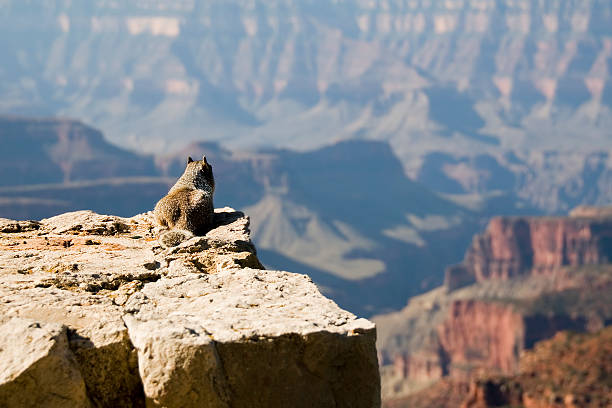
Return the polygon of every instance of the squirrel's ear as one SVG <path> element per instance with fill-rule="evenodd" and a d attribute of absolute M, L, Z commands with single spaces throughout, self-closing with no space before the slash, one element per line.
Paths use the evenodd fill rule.
<path fill-rule="evenodd" d="M 202 160 L 204 163 L 204 164 L 208 164 L 207 160 L 205 155 L 203 155 Z"/>
<path fill-rule="evenodd" d="M 188 157 L 188 161 L 187 162 L 188 164 L 193 162 L 193 159 L 190 157 Z"/>

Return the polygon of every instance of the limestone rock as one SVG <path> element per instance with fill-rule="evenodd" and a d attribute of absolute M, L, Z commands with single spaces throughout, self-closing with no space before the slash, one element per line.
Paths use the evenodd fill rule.
<path fill-rule="evenodd" d="M 70 213 L 32 223 L 3 220 L 0 224 L 0 367 L 0 406 L 75 406 L 130 407 L 134 406 L 205 407 L 375 407 L 380 405 L 380 387 L 375 346 L 375 327 L 371 322 L 355 317 L 321 295 L 308 276 L 263 269 L 250 239 L 248 217 L 229 208 L 215 211 L 216 227 L 204 236 L 196 236 L 172 248 L 161 248 L 156 239 L 160 231 L 148 213 L 128 219 L 85 211 Z"/>
<path fill-rule="evenodd" d="M 90 404 L 86 395 L 84 382 L 73 355 L 69 349 L 65 326 L 55 323 L 42 323 L 25 319 L 13 318 L 0 325 L 0 361 L 2 361 L 0 375 L 0 407 L 11 407 L 43 406 L 50 407 L 86 407 Z"/>
<path fill-rule="evenodd" d="M 190 268 L 197 271 L 213 273 L 228 267 L 247 267 L 264 269 L 256 255 L 256 250 L 250 239 L 249 224 L 249 219 L 242 214 L 227 207 L 216 210 L 213 220 L 215 225 L 220 226 L 211 230 L 203 237 L 194 237 L 173 247 L 156 251 L 158 260 L 173 271 L 177 268 Z"/>
<path fill-rule="evenodd" d="M 90 400 L 97 406 L 131 407 L 139 405 L 132 402 L 142 398 L 142 386 L 139 378 L 135 350 L 130 342 L 127 330 L 121 318 L 123 310 L 114 303 L 111 290 L 104 294 L 93 294 L 86 291 L 70 290 L 58 290 L 54 287 L 0 287 L 0 312 L 7 318 L 27 319 L 38 324 L 49 322 L 68 328 L 65 334 L 71 357 L 77 370 L 84 379 Z"/>
<path fill-rule="evenodd" d="M 194 275 L 162 280 L 148 285 L 127 303 L 125 320 L 134 344 L 138 350 L 141 374 L 147 396 L 154 396 L 155 405 L 180 407 L 192 404 L 219 407 L 230 405 L 236 407 L 331 406 L 375 406 L 377 383 L 369 373 L 377 371 L 376 354 L 369 344 L 374 341 L 374 325 L 341 310 L 331 301 L 323 297 L 307 276 L 283 272 L 236 268 L 223 270 L 215 274 L 200 276 Z M 348 382 L 364 396 L 371 396 L 368 403 L 354 401 L 355 396 L 345 388 Z M 192 355 L 201 355 L 201 366 L 193 367 L 185 362 L 193 362 Z M 186 387 L 185 378 L 194 378 L 193 371 L 205 373 Z M 182 365 L 180 370 L 167 370 L 160 367 Z M 177 360 L 168 361 L 168 354 Z"/>
<path fill-rule="evenodd" d="M 125 232 L 129 231 L 129 221 L 120 217 L 114 216 L 101 216 L 91 211 L 86 210 L 67 213 L 42 220 L 43 225 L 53 233 L 62 234 L 69 233 L 78 234 L 101 235 L 114 235 L 119 232 Z"/>
<path fill-rule="evenodd" d="M 18 232 L 35 230 L 40 227 L 40 223 L 36 221 L 16 221 L 4 218 L 0 218 L 0 233 L 11 233 Z"/>

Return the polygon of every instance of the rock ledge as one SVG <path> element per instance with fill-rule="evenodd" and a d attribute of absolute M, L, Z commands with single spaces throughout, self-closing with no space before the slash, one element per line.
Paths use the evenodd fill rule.
<path fill-rule="evenodd" d="M 134 406 L 195 407 L 380 407 L 380 384 L 375 347 L 375 325 L 340 309 L 334 302 L 323 297 L 307 276 L 287 272 L 263 270 L 249 236 L 248 217 L 229 208 L 215 210 L 216 227 L 205 236 L 193 238 L 167 250 L 156 243 L 157 230 L 149 213 L 127 218 L 101 215 L 88 211 L 68 213 L 37 222 L 0 219 L 0 407 L 40 406 L 57 407 L 130 407 Z"/>

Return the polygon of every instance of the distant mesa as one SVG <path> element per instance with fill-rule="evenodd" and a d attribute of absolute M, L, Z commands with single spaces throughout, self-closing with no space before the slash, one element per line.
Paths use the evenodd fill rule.
<path fill-rule="evenodd" d="M 40 119 L 12 116 L 0 116 L 0 136 L 3 148 L 0 154 L 0 186 L 52 183 L 60 183 L 116 177 L 129 177 L 148 176 L 156 174 L 152 161 L 148 158 L 126 151 L 107 142 L 101 132 L 78 121 L 67 119 L 58 119 L 54 118 Z"/>

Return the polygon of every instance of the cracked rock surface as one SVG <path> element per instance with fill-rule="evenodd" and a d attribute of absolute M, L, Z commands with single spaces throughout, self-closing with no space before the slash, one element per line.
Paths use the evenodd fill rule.
<path fill-rule="evenodd" d="M 0 407 L 42 406 L 58 407 L 380 407 L 380 384 L 375 347 L 375 325 L 339 308 L 335 303 L 323 296 L 307 276 L 287 272 L 263 270 L 250 239 L 247 216 L 228 207 L 215 211 L 215 227 L 204 236 L 194 237 L 174 247 L 164 248 L 156 241 L 160 231 L 154 226 L 150 212 L 130 218 L 100 215 L 89 211 L 68 213 L 37 222 L 0 219 Z"/>

